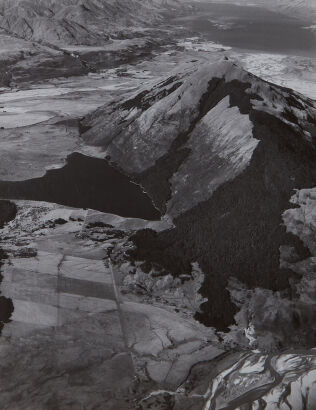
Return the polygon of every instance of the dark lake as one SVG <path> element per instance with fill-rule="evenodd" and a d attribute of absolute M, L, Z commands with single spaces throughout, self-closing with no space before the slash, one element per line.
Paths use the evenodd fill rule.
<path fill-rule="evenodd" d="M 316 56 L 316 36 L 310 31 L 303 27 L 312 24 L 308 22 L 305 23 L 294 18 L 289 17 L 257 7 L 245 6 L 238 6 L 229 4 L 211 3 L 202 3 L 197 6 L 199 10 L 190 16 L 179 18 L 174 20 L 175 24 L 180 24 L 197 33 L 201 34 L 207 39 L 224 45 L 242 49 L 306 56 Z"/>
<path fill-rule="evenodd" d="M 0 181 L 0 198 L 21 199 L 51 202 L 78 208 L 89 208 L 126 217 L 132 217 L 150 220 L 156 220 L 160 219 L 160 213 L 153 205 L 151 200 L 147 194 L 143 192 L 142 188 L 138 185 L 132 182 L 130 178 L 122 173 L 111 165 L 106 160 L 89 157 L 78 153 L 73 153 L 67 159 L 67 163 L 63 168 L 50 170 L 42 177 L 23 181 Z"/>

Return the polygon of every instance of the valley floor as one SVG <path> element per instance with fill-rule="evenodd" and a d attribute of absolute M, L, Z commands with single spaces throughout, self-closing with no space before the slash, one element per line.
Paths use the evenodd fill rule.
<path fill-rule="evenodd" d="M 260 409 L 260 398 L 264 397 L 269 409 L 284 399 L 284 386 L 291 386 L 286 397 L 289 409 L 298 409 L 302 402 L 315 403 L 314 389 L 316 365 L 315 351 L 291 351 L 270 355 L 254 351 L 230 351 L 224 348 L 212 330 L 201 325 L 174 306 L 144 300 L 143 296 L 122 293 L 121 278 L 122 273 L 109 256 L 109 250 L 114 248 L 124 253 L 125 235 L 133 229 L 149 226 L 164 229 L 163 223 L 123 218 L 90 210 L 71 209 L 52 204 L 17 200 L 17 217 L 2 230 L 1 247 L 7 251 L 9 257 L 2 268 L 3 276 L 1 287 L 2 295 L 12 299 L 15 308 L 10 322 L 4 326 L 0 342 L 0 392 L 2 409 L 42 410 L 47 409 L 147 409 L 151 408 L 198 409 L 242 408 L 242 403 L 251 402 Z M 112 228 L 101 229 L 106 225 Z"/>
<path fill-rule="evenodd" d="M 111 409 L 132 409 L 155 385 L 174 390 L 186 379 L 192 366 L 199 362 L 208 361 L 224 353 L 215 338 L 212 329 L 205 328 L 193 320 L 182 318 L 171 308 L 157 304 L 144 304 L 141 299 L 131 301 L 120 292 L 116 269 L 107 255 L 110 248 L 117 247 L 125 240 L 115 238 L 116 229 L 126 229 L 144 226 L 145 220 L 124 220 L 116 224 L 117 217 L 96 212 L 65 208 L 53 204 L 19 201 L 17 217 L 2 232 L 2 248 L 8 252 L 9 257 L 2 269 L 4 278 L 1 286 L 2 296 L 12 299 L 14 308 L 10 323 L 5 325 L 0 341 L 1 359 L 1 405 L 3 409 L 52 409 L 54 401 L 59 408 L 88 409 L 104 408 Z M 91 228 L 91 224 L 102 226 L 105 217 L 111 223 L 114 238 L 110 239 Z"/>

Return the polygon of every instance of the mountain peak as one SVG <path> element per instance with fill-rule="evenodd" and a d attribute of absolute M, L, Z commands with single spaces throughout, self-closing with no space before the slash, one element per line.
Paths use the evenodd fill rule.
<path fill-rule="evenodd" d="M 219 185 L 242 171 L 248 163 L 257 144 L 257 140 L 252 136 L 252 130 L 260 115 L 271 116 L 293 131 L 299 137 L 314 148 L 315 142 L 312 136 L 316 113 L 314 103 L 299 94 L 266 82 L 246 71 L 232 61 L 222 59 L 212 64 L 206 63 L 200 66 L 193 64 L 155 84 L 149 83 L 129 98 L 102 108 L 85 120 L 85 125 L 91 128 L 83 136 L 86 143 L 103 147 L 112 160 L 131 174 L 138 174 L 145 185 L 157 197 L 157 205 L 166 209 L 174 216 L 188 209 L 202 200 L 206 200 Z M 167 178 L 164 194 L 157 195 L 159 188 L 148 187 L 159 168 Z M 216 144 L 226 159 L 221 160 L 221 166 L 228 167 L 220 179 L 216 175 L 218 164 L 214 167 L 214 158 L 219 155 L 215 149 Z M 167 180 L 172 184 L 171 193 Z M 196 169 L 191 169 L 196 162 Z"/>

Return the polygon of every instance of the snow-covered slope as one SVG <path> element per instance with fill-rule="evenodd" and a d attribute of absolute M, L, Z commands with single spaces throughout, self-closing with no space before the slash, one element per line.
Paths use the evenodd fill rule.
<path fill-rule="evenodd" d="M 130 27 L 140 27 L 157 22 L 161 17 L 159 12 L 179 6 L 177 0 L 149 0 L 145 1 L 135 0 L 57 0 L 0 0 L 0 27 L 25 39 L 56 44 L 82 44 L 93 45 L 102 43 L 111 34 L 128 31 Z"/>

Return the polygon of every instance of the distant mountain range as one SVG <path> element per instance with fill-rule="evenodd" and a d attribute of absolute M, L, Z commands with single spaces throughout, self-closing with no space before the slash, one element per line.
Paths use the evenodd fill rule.
<path fill-rule="evenodd" d="M 135 31 L 141 32 L 144 28 L 152 27 L 160 21 L 164 12 L 180 9 L 195 1 L 172 0 L 59 0 L 0 0 L 0 27 L 17 36 L 24 39 L 51 44 L 59 46 L 67 44 L 76 45 L 99 45 L 112 36 L 126 36 Z M 247 5 L 258 5 L 296 17 L 302 17 L 312 23 L 316 19 L 316 3 L 312 0 L 270 0 L 266 1 L 260 0 L 237 0 L 236 4 Z M 222 0 L 229 3 L 233 0 Z"/>
<path fill-rule="evenodd" d="M 180 7 L 180 3 L 176 0 L 78 0 L 0 0 L 0 27 L 24 39 L 53 44 L 73 44 L 96 45 L 101 44 L 112 35 L 125 33 L 134 28 L 140 29 L 152 25 L 160 20 L 162 12 L 171 8 Z"/>
<path fill-rule="evenodd" d="M 312 17 L 316 18 L 316 2 L 313 0 L 254 0 L 256 1 L 251 1 L 252 4 L 257 2 L 264 7 L 271 8 L 271 9 L 285 13 L 293 17 L 301 16 L 302 17 L 306 17 L 309 19 Z"/>
<path fill-rule="evenodd" d="M 204 2 L 211 2 L 215 3 L 222 2 L 234 4 L 239 5 L 249 5 L 251 6 L 256 5 L 278 12 L 286 14 L 295 18 L 301 18 L 306 19 L 309 21 L 316 20 L 316 0 L 220 0 L 204 0 Z M 203 0 L 195 0 L 199 1 L 203 2 Z"/>

